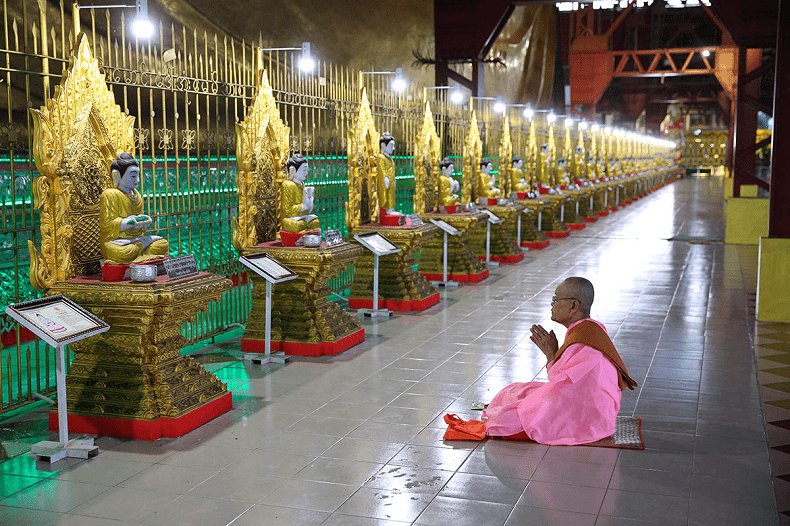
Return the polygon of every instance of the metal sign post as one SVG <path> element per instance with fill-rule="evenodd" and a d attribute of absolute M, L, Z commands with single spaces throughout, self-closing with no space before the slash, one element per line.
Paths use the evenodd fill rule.
<path fill-rule="evenodd" d="M 8 306 L 5 313 L 56 349 L 56 377 L 58 420 L 58 442 L 50 441 L 41 441 L 31 446 L 31 451 L 38 460 L 54 463 L 68 457 L 85 459 L 95 456 L 99 453 L 99 448 L 93 442 L 93 437 L 83 436 L 68 440 L 68 411 L 66 385 L 66 364 L 65 347 L 69 344 L 108 331 L 110 326 L 87 310 L 61 295 L 57 295 Z"/>
<path fill-rule="evenodd" d="M 379 257 L 397 253 L 402 250 L 392 243 L 378 232 L 373 231 L 360 234 L 355 234 L 354 237 L 357 241 L 372 252 L 374 256 L 373 297 L 372 309 L 359 309 L 358 313 L 370 318 L 381 317 L 391 317 L 394 313 L 387 309 L 378 309 Z"/>
<path fill-rule="evenodd" d="M 488 268 L 497 267 L 499 266 L 499 263 L 490 261 L 490 242 L 491 224 L 498 224 L 504 221 L 488 209 L 481 210 L 488 215 L 487 222 L 486 247 L 486 263 Z"/>
<path fill-rule="evenodd" d="M 441 286 L 447 288 L 454 288 L 459 286 L 459 282 L 448 280 L 448 235 L 458 235 L 462 232 L 444 221 L 431 218 L 430 221 L 441 229 L 442 229 L 444 237 L 443 244 L 443 281 L 432 281 L 431 283 L 435 286 Z"/>
<path fill-rule="evenodd" d="M 265 279 L 266 285 L 265 310 L 264 354 L 256 353 L 244 353 L 244 359 L 262 364 L 273 363 L 283 364 L 291 360 L 284 352 L 271 352 L 271 317 L 273 284 L 287 281 L 298 278 L 298 275 L 268 254 L 263 253 L 247 256 L 241 256 L 238 261 Z"/>

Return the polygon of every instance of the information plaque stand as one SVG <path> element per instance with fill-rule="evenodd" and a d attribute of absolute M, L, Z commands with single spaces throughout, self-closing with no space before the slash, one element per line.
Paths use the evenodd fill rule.
<path fill-rule="evenodd" d="M 499 263 L 490 261 L 490 244 L 491 228 L 491 224 L 498 224 L 503 222 L 503 219 L 496 215 L 491 211 L 486 209 L 482 209 L 481 211 L 488 215 L 487 221 L 486 244 L 486 263 L 488 268 L 494 267 L 494 268 L 499 266 Z"/>
<path fill-rule="evenodd" d="M 461 234 L 461 231 L 442 220 L 432 218 L 429 220 L 443 231 L 444 238 L 443 243 L 443 281 L 431 281 L 432 285 L 437 286 L 441 286 L 447 288 L 454 288 L 459 286 L 458 282 L 448 280 L 448 235 L 452 235 L 455 236 Z"/>
<path fill-rule="evenodd" d="M 85 459 L 95 456 L 99 453 L 99 448 L 93 442 L 93 438 L 84 436 L 68 440 L 68 410 L 67 406 L 65 346 L 110 330 L 109 325 L 80 306 L 61 295 L 57 295 L 8 306 L 5 313 L 56 349 L 56 376 L 59 441 L 41 441 L 30 447 L 37 460 L 54 463 L 68 457 Z"/>
<path fill-rule="evenodd" d="M 283 364 L 290 361 L 290 356 L 286 356 L 284 352 L 271 352 L 271 330 L 272 288 L 273 284 L 287 281 L 298 278 L 297 274 L 266 253 L 254 254 L 256 255 L 240 256 L 239 262 L 266 280 L 264 348 L 264 354 L 256 353 L 245 353 L 243 358 L 261 364 L 274 363 Z"/>
<path fill-rule="evenodd" d="M 378 295 L 379 257 L 397 253 L 402 250 L 377 232 L 373 231 L 354 235 L 354 239 L 372 252 L 374 256 L 373 295 L 372 309 L 359 309 L 358 313 L 370 318 L 379 317 L 391 317 L 394 313 L 387 309 L 378 309 L 379 300 Z"/>

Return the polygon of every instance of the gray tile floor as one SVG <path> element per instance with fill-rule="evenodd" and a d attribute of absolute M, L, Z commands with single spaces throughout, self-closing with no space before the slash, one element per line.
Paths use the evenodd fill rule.
<path fill-rule="evenodd" d="M 444 524 L 465 525 L 771 525 L 779 524 L 757 381 L 747 300 L 754 284 L 742 269 L 757 253 L 723 245 L 723 189 L 719 179 L 687 179 L 672 184 L 542 251 L 529 253 L 525 263 L 493 269 L 491 279 L 445 293 L 441 304 L 426 312 L 366 325 L 367 342 L 334 358 L 300 359 L 275 369 L 232 362 L 220 372 L 234 380 L 234 410 L 183 437 L 153 443 L 100 438 L 101 455 L 89 461 L 71 461 L 49 472 L 24 455 L 0 465 L 0 524 L 56 525 L 344 525 Z M 491 441 L 479 443 L 443 443 L 443 413 L 454 412 L 465 418 L 480 416 L 469 409 L 473 402 L 488 400 L 507 383 L 545 377 L 545 359 L 528 338 L 528 326 L 538 321 L 564 334 L 549 318 L 549 302 L 555 286 L 570 274 L 591 278 L 597 293 L 592 315 L 605 323 L 639 388 L 624 393 L 621 414 L 642 416 L 645 451 L 635 451 Z M 238 341 L 222 344 L 224 354 L 238 353 Z"/>

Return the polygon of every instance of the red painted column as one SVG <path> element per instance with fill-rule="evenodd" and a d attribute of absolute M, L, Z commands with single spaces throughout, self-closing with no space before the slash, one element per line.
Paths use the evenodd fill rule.
<path fill-rule="evenodd" d="M 759 98 L 761 77 L 756 78 L 747 83 L 743 84 L 741 79 L 761 65 L 761 49 L 748 49 L 739 47 L 737 99 L 734 105 L 735 130 L 733 145 L 733 162 L 732 166 L 733 180 L 733 197 L 740 197 L 740 185 L 750 184 L 755 174 L 755 153 L 753 147 L 756 141 L 757 119 L 757 110 L 746 104 L 743 95 L 748 95 L 755 99 Z"/>
<path fill-rule="evenodd" d="M 773 125 L 771 159 L 771 181 L 769 203 L 769 238 L 790 238 L 790 103 L 790 41 L 790 5 L 787 0 L 780 0 L 778 17 L 773 112 Z"/>

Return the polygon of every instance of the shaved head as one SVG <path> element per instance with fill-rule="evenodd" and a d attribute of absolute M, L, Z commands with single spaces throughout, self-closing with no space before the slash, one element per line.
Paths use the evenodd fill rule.
<path fill-rule="evenodd" d="M 584 315 L 589 317 L 594 297 L 594 288 L 591 282 L 585 278 L 581 277 L 569 277 L 563 282 L 567 287 L 570 294 L 580 302 L 580 310 Z"/>

